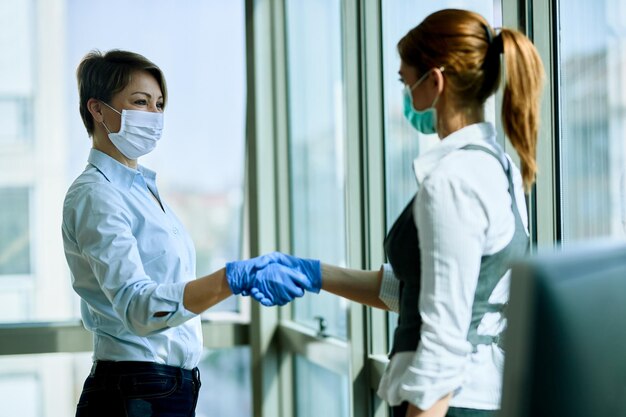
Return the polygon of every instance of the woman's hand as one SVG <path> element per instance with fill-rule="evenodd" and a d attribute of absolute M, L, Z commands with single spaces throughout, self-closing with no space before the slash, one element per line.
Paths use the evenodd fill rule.
<path fill-rule="evenodd" d="M 283 305 L 291 301 L 296 297 L 304 296 L 304 290 L 319 293 L 321 286 L 321 268 L 319 260 L 298 258 L 278 252 L 274 252 L 248 260 L 231 262 L 226 264 L 226 279 L 233 294 L 250 295 L 260 303 L 266 306 Z"/>
<path fill-rule="evenodd" d="M 262 269 L 257 272 L 251 281 L 250 294 L 255 300 L 265 306 L 285 305 L 297 297 L 302 297 L 304 294 L 304 288 L 308 282 L 307 277 L 297 270 L 286 267 L 278 263 L 270 263 Z"/>
<path fill-rule="evenodd" d="M 407 409 L 406 417 L 445 417 L 446 414 L 449 407 L 449 401 L 452 395 L 448 394 L 448 395 L 442 398 L 435 403 L 432 407 L 427 410 L 422 410 L 411 404 L 410 403 Z"/>

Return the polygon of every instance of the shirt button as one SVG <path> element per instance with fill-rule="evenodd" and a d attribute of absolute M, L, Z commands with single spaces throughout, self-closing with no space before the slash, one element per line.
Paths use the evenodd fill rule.
<path fill-rule="evenodd" d="M 173 234 L 176 235 L 178 234 L 178 229 L 176 228 L 173 229 Z"/>

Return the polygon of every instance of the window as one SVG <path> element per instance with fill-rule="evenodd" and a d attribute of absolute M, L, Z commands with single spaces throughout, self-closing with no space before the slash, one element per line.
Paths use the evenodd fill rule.
<path fill-rule="evenodd" d="M 0 124 L 4 127 L 0 132 L 0 143 L 24 142 L 26 140 L 32 138 L 32 121 L 33 115 L 32 113 L 33 103 L 32 97 L 9 94 L 3 94 L 0 98 Z"/>
<path fill-rule="evenodd" d="M 252 394 L 250 372 L 250 350 L 248 346 L 215 350 L 206 350 L 198 367 L 201 374 L 201 386 L 196 413 L 198 417 L 218 416 L 229 417 L 252 416 Z"/>
<path fill-rule="evenodd" d="M 164 199 L 186 226 L 196 246 L 198 276 L 213 272 L 230 260 L 239 259 L 243 189 L 245 71 L 243 2 L 199 1 L 187 2 L 184 8 L 175 2 L 163 1 L 156 7 L 148 0 L 129 3 L 121 0 L 94 4 L 71 0 L 68 5 L 68 44 L 69 64 L 64 73 L 73 76 L 75 68 L 86 53 L 95 48 L 104 51 L 117 48 L 139 52 L 157 64 L 163 71 L 167 80 L 169 97 L 165 115 L 164 133 L 156 150 L 139 161 L 157 172 L 157 184 Z M 71 147 L 82 151 L 74 157 L 73 168 L 68 180 L 82 172 L 91 142 L 76 111 L 69 111 L 66 116 L 71 127 Z M 136 16 L 148 13 L 155 31 L 132 30 L 138 23 Z M 68 109 L 76 109 L 79 103 L 74 79 L 68 86 Z M 232 297 L 217 308 L 232 311 L 238 310 L 236 298 Z M 102 24 L 106 31 L 88 30 L 95 24 Z"/>
<path fill-rule="evenodd" d="M 35 64 L 34 49 L 35 41 L 34 8 L 32 0 L 6 1 L 0 2 L 0 45 L 2 52 L 0 59 L 0 127 L 0 146 L 16 143 L 22 143 L 32 139 L 33 131 L 33 115 L 35 76 Z"/>
<path fill-rule="evenodd" d="M 245 17 L 243 1 L 197 0 L 187 2 L 140 0 L 135 1 L 115 0 L 103 3 L 74 0 L 38 1 L 0 1 L 0 102 L 0 273 L 0 300 L 4 307 L 0 322 L 78 320 L 78 298 L 71 289 L 71 280 L 63 252 L 61 233 L 62 204 L 67 187 L 84 170 L 91 143 L 79 114 L 75 70 L 83 56 L 91 50 L 125 49 L 141 53 L 161 67 L 167 80 L 169 96 L 164 134 L 156 150 L 139 162 L 156 171 L 159 191 L 188 229 L 196 246 L 198 276 L 208 274 L 241 256 L 246 72 L 245 53 Z M 31 408 L 16 414 L 46 417 L 71 415 L 90 365 L 90 353 L 11 356 L 0 357 L 0 386 L 16 388 L 12 391 L 0 388 L 0 401 L 7 405 L 12 399 Z M 204 386 L 197 415 L 251 415 L 250 360 L 249 347 L 206 351 L 201 366 L 205 382 L 219 377 L 220 383 Z M 238 315 L 242 308 L 233 296 L 211 310 L 209 314 Z M 222 403 L 202 399 L 217 397 L 227 400 L 236 414 L 214 409 Z M 5 397 L 14 391 L 17 397 Z"/>
<path fill-rule="evenodd" d="M 288 73 L 289 130 L 291 195 L 291 222 L 293 252 L 298 256 L 315 258 L 334 265 L 346 265 L 344 149 L 345 145 L 344 118 L 344 100 L 342 58 L 341 9 L 340 0 L 307 1 L 286 1 Z M 294 302 L 294 319 L 316 329 L 318 325 L 317 316 L 326 320 L 328 334 L 346 339 L 347 332 L 347 303 L 338 297 L 325 293 L 318 295 L 305 297 Z"/>
<path fill-rule="evenodd" d="M 34 283 L 32 278 L 31 253 L 30 196 L 30 189 L 26 187 L 11 187 L 7 188 L 0 188 L 0 247 L 0 285 L 2 289 L 0 293 L 0 301 L 4 307 L 0 313 L 0 321 L 14 321 L 30 319 L 34 314 L 34 307 L 30 295 L 34 290 Z"/>
<path fill-rule="evenodd" d="M 73 354 L 59 353 L 39 355 L 21 355 L 0 357 L 0 401 L 2 405 L 0 416 L 41 417 L 64 417 L 73 415 L 82 390 L 82 385 L 91 368 L 91 353 L 79 353 Z M 200 417 L 213 416 L 230 417 L 251 416 L 251 385 L 249 369 L 250 351 L 249 347 L 236 347 L 232 348 L 205 351 L 199 364 L 202 384 L 197 407 L 196 415 Z"/>
<path fill-rule="evenodd" d="M 295 371 L 298 376 L 298 382 L 295 387 L 296 397 L 296 415 L 300 417 L 335 416 L 350 416 L 348 382 L 347 377 L 334 373 L 307 360 L 301 356 L 296 356 Z"/>
<path fill-rule="evenodd" d="M 315 258 L 334 265 L 346 265 L 345 140 L 344 120 L 345 98 L 343 75 L 341 0 L 287 1 L 285 5 L 287 49 L 288 127 L 292 249 L 296 256 Z M 295 355 L 294 376 L 295 414 L 305 416 L 322 415 L 339 417 L 349 414 L 349 388 L 347 376 L 336 374 L 299 355 Z M 327 325 L 326 334 L 347 340 L 347 301 L 331 294 L 322 292 L 318 295 L 309 295 L 293 302 L 293 319 L 307 326 L 319 330 L 323 321 Z"/>
<path fill-rule="evenodd" d="M 623 137 L 626 126 L 626 114 L 623 110 L 626 60 L 621 52 L 626 41 L 623 7 L 616 2 L 602 0 L 592 4 L 582 1 L 566 0 L 559 3 L 560 34 L 559 77 L 560 138 L 562 237 L 564 242 L 600 237 L 624 237 L 626 230 L 626 142 Z"/>
<path fill-rule="evenodd" d="M 434 11 L 451 7 L 473 10 L 485 17 L 495 27 L 501 26 L 501 0 L 476 0 L 433 2 L 416 2 L 412 0 L 397 0 L 382 3 L 383 44 L 384 108 L 386 212 L 387 231 L 390 228 L 417 191 L 416 182 L 413 172 L 412 165 L 414 159 L 440 141 L 436 134 L 424 135 L 413 129 L 405 119 L 403 113 L 402 90 L 405 86 L 398 82 L 400 61 L 396 46 L 398 42 L 407 32 L 418 24 L 427 16 Z M 390 343 L 397 320 L 397 315 L 392 312 L 389 316 L 389 333 Z M 486 114 L 487 120 L 495 120 L 492 100 L 488 101 Z"/>
<path fill-rule="evenodd" d="M 31 271 L 31 239 L 30 220 L 29 216 L 30 208 L 30 190 L 25 187 L 11 187 L 9 188 L 0 188 L 0 200 L 2 203 L 0 206 L 0 276 L 15 275 L 30 275 Z"/>

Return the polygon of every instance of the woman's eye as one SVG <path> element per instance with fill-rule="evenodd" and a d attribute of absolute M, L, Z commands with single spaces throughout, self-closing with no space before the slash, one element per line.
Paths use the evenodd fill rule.
<path fill-rule="evenodd" d="M 141 100 L 136 100 L 135 103 L 137 105 L 145 105 L 147 104 L 146 100 L 140 99 Z"/>
<path fill-rule="evenodd" d="M 163 110 L 164 106 L 164 103 L 157 103 L 157 108 Z"/>

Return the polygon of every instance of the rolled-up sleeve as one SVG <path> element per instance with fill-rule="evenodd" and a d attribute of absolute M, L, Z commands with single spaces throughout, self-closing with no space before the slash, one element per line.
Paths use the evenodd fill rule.
<path fill-rule="evenodd" d="M 136 239 L 131 230 L 131 218 L 123 206 L 118 204 L 114 194 L 108 193 L 102 188 L 84 193 L 72 210 L 66 221 L 70 222 L 69 228 L 74 231 L 76 246 L 82 255 L 88 262 L 101 290 L 124 325 L 131 332 L 140 336 L 145 336 L 169 327 L 177 326 L 197 315 L 184 308 L 183 297 L 186 280 L 175 276 L 160 276 L 158 282 L 146 272 L 144 265 L 168 262 L 168 246 L 162 241 L 155 240 L 154 259 L 142 259 Z M 170 270 L 164 269 L 164 273 L 173 274 Z M 82 285 L 78 281 L 75 286 Z"/>
<path fill-rule="evenodd" d="M 471 350 L 467 337 L 487 225 L 487 217 L 478 200 L 473 194 L 471 189 L 465 186 L 462 179 L 441 175 L 425 180 L 415 201 L 414 210 L 419 237 L 421 257 L 421 288 L 419 302 L 419 311 L 423 321 L 419 346 L 398 385 L 398 396 L 422 409 L 429 409 L 437 400 L 459 389 L 463 384 L 464 372 Z"/>
<path fill-rule="evenodd" d="M 382 269 L 382 278 L 381 287 L 379 293 L 379 299 L 388 307 L 390 311 L 399 312 L 399 281 L 396 277 L 390 264 L 383 264 Z"/>

